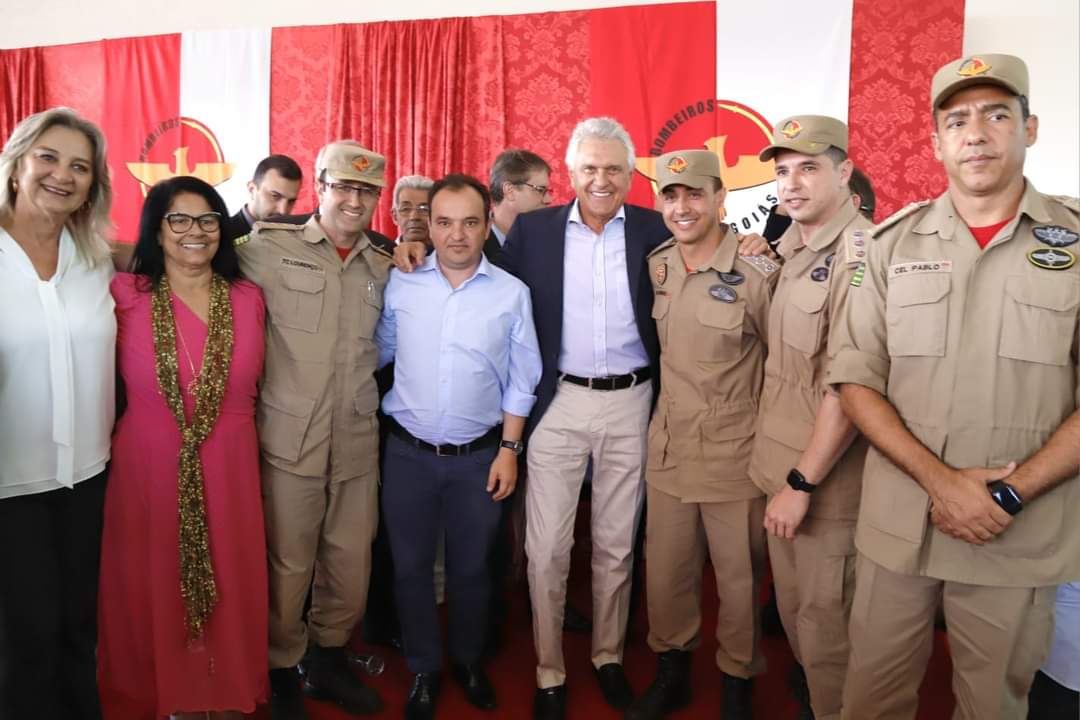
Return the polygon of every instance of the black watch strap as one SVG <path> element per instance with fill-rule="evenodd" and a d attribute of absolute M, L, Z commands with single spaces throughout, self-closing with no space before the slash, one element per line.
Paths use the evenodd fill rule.
<path fill-rule="evenodd" d="M 997 480 L 987 484 L 987 486 L 992 498 L 1002 509 L 1010 515 L 1015 517 L 1023 508 L 1023 503 L 1022 499 L 1014 488 L 1003 480 Z"/>
<path fill-rule="evenodd" d="M 792 467 L 787 477 L 787 484 L 795 490 L 809 493 L 813 493 L 817 486 L 809 482 L 801 472 Z"/>
<path fill-rule="evenodd" d="M 524 448 L 524 443 L 520 440 L 515 441 L 503 439 L 500 443 L 500 447 L 508 449 L 514 452 L 515 455 L 520 455 Z"/>

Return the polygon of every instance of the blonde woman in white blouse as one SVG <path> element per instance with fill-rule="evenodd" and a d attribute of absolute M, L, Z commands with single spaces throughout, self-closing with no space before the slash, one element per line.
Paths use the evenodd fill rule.
<path fill-rule="evenodd" d="M 73 719 L 100 718 L 95 672 L 97 582 L 105 480 L 115 408 L 115 319 L 109 284 L 113 271 L 104 235 L 112 196 L 101 130 L 69 109 L 56 108 L 27 117 L 16 127 L 0 155 L 0 656 L 7 659 L 0 671 L 0 718 Z"/>

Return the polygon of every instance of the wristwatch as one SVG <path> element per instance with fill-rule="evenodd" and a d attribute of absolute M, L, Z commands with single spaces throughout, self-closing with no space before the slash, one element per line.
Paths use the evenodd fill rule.
<path fill-rule="evenodd" d="M 505 448 L 511 450 L 516 455 L 520 455 L 524 448 L 524 443 L 520 440 L 509 440 L 503 439 L 500 444 L 500 448 Z"/>
<path fill-rule="evenodd" d="M 792 467 L 787 477 L 787 484 L 795 490 L 808 493 L 812 493 L 816 489 L 816 485 L 809 482 L 801 472 Z"/>
<path fill-rule="evenodd" d="M 1003 480 L 996 480 L 987 484 L 988 489 L 994 501 L 1005 511 L 1012 516 L 1017 515 L 1023 508 L 1023 503 L 1022 499 L 1015 489 Z"/>

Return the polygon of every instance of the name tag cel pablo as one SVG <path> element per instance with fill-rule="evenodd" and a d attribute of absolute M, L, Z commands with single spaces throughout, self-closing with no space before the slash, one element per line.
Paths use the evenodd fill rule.
<path fill-rule="evenodd" d="M 944 260 L 939 261 L 921 261 L 902 263 L 889 266 L 888 270 L 889 278 L 894 278 L 899 276 L 930 273 L 951 273 L 952 269 L 952 261 Z"/>

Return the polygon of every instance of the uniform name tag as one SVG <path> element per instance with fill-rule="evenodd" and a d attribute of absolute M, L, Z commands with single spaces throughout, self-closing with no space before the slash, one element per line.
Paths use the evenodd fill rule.
<path fill-rule="evenodd" d="M 895 265 L 889 266 L 889 277 L 892 278 L 905 275 L 928 273 L 951 273 L 952 269 L 952 261 L 945 260 L 941 261 L 923 261 L 903 263 Z"/>
<path fill-rule="evenodd" d="M 299 259 L 287 257 L 282 257 L 280 260 L 280 264 L 285 267 L 301 269 L 322 274 L 325 272 L 323 268 L 317 264 Z"/>

